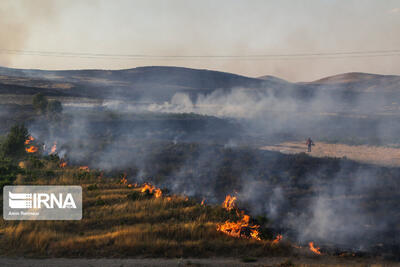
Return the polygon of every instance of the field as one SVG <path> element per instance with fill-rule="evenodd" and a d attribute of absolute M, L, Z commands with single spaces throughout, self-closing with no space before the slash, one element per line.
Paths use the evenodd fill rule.
<path fill-rule="evenodd" d="M 391 104 L 393 112 L 385 113 L 353 108 L 351 99 L 334 91 L 313 96 L 309 85 L 298 84 L 293 92 L 274 88 L 273 92 L 261 88 L 246 92 L 218 91 L 214 99 L 196 106 L 195 96 L 190 94 L 181 102 L 161 102 L 133 97 L 119 101 L 123 94 L 112 98 L 93 97 L 93 87 L 85 83 L 94 81 L 87 72 L 88 78 L 83 77 L 74 87 L 62 88 L 56 83 L 52 84 L 16 79 L 3 86 L 0 105 L 0 185 L 82 185 L 84 196 L 83 219 L 79 221 L 0 221 L 0 265 L 40 265 L 151 266 L 371 266 L 397 266 L 392 261 L 399 261 L 400 213 L 398 206 L 400 182 L 400 149 L 397 144 L 397 105 Z M 227 116 L 217 110 L 225 105 L 221 100 L 241 98 L 250 94 L 250 103 L 227 104 L 225 112 L 231 110 L 235 116 Z M 294 98 L 299 107 L 291 111 L 276 110 L 275 100 L 286 101 Z M 330 97 L 339 100 L 350 99 L 348 103 L 341 101 L 340 109 L 346 107 L 342 112 L 330 111 L 337 106 L 318 105 Z M 308 154 L 304 142 L 298 141 L 308 136 L 311 130 L 316 144 Z M 235 208 L 230 209 L 221 206 L 227 195 L 237 197 Z M 45 106 L 36 105 L 39 91 L 45 94 Z M 251 113 L 252 117 L 235 117 L 237 110 Z M 310 241 L 319 248 L 320 256 L 309 249 Z M 161 191 L 143 190 L 150 185 L 157 186 Z M 174 92 L 170 91 L 159 98 L 168 100 Z M 26 153 L 30 145 L 37 147 L 37 152 Z M 24 86 L 16 95 L 10 90 L 18 86 Z M 107 97 L 109 83 L 100 90 Z M 388 112 L 386 102 L 376 107 Z M 50 108 L 59 100 L 60 110 Z M 35 139 L 29 144 L 24 143 L 30 135 Z M 252 113 L 254 104 L 262 109 Z M 251 102 L 260 97 L 266 102 Z M 187 91 L 178 83 L 180 93 Z M 130 72 L 121 72 L 128 77 Z"/>
<path fill-rule="evenodd" d="M 94 170 L 87 172 L 76 167 L 54 168 L 54 162 L 42 161 L 48 165 L 41 172 L 53 172 L 54 179 L 41 178 L 29 182 L 20 174 L 15 184 L 54 184 L 83 185 L 84 213 L 82 221 L 6 221 L 0 220 L 0 263 L 4 266 L 12 265 L 27 266 L 106 266 L 269 266 L 300 266 L 304 267 L 321 266 L 331 267 L 344 266 L 362 267 L 367 266 L 400 266 L 399 264 L 363 257 L 355 257 L 350 254 L 340 256 L 316 255 L 307 249 L 309 247 L 299 247 L 287 241 L 275 243 L 268 239 L 259 241 L 244 237 L 235 238 L 216 231 L 216 226 L 228 220 L 234 221 L 238 219 L 236 213 L 227 211 L 219 205 L 204 205 L 197 199 L 170 194 L 166 189 L 160 197 L 149 191 L 142 192 L 143 186 L 129 184 L 120 178 L 103 177 L 102 173 Z"/>
<path fill-rule="evenodd" d="M 26 182 L 23 175 L 19 175 L 15 184 L 46 184 L 69 185 L 80 184 L 83 188 L 84 195 L 83 212 L 83 219 L 79 221 L 7 221 L 0 220 L 0 230 L 1 254 L 6 256 L 61 257 L 165 257 L 169 258 L 190 257 L 232 256 L 239 255 L 243 257 L 250 256 L 263 256 L 280 255 L 289 251 L 289 247 L 285 244 L 276 244 L 272 245 L 270 240 L 259 241 L 248 238 L 234 238 L 217 231 L 217 224 L 222 224 L 228 219 L 233 221 L 238 220 L 238 216 L 233 212 L 229 212 L 218 205 L 202 205 L 200 201 L 183 196 L 165 194 L 160 196 L 148 190 L 142 193 L 143 186 L 128 185 L 119 179 L 103 177 L 101 173 L 94 171 L 87 172 L 78 168 L 70 167 L 57 170 L 50 162 L 48 167 L 41 170 L 29 170 L 34 171 L 51 172 L 55 177 L 50 180 L 41 178 L 37 179 L 33 182 Z"/>
<path fill-rule="evenodd" d="M 20 185 L 24 184 L 39 185 L 81 185 L 83 189 L 83 219 L 79 221 L 6 221 L 0 220 L 0 261 L 4 266 L 15 264 L 22 266 L 49 265 L 66 266 L 72 263 L 77 266 L 133 266 L 137 265 L 150 266 L 327 266 L 367 266 L 373 262 L 377 262 L 377 266 L 397 266 L 394 263 L 383 261 L 381 257 L 360 256 L 347 253 L 338 254 L 326 249 L 322 250 L 322 255 L 317 255 L 310 251 L 307 246 L 300 246 L 286 239 L 274 243 L 269 222 L 260 216 L 251 217 L 249 225 L 260 225 L 259 231 L 260 241 L 250 238 L 245 227 L 241 229 L 241 237 L 233 237 L 217 231 L 217 226 L 223 224 L 227 221 L 234 222 L 240 220 L 240 206 L 230 211 L 218 204 L 202 203 L 202 198 L 190 197 L 171 193 L 164 187 L 157 195 L 157 190 L 143 190 L 146 184 L 131 184 L 123 173 L 111 175 L 105 174 L 100 170 L 89 170 L 75 166 L 60 167 L 60 159 L 56 156 L 36 156 L 27 157 L 18 163 L 18 168 L 13 167 L 11 162 L 4 162 L 0 171 L 3 176 L 8 173 L 16 179 L 11 184 Z M 114 260 L 104 260 L 105 256 Z M 24 257 L 23 261 L 17 257 Z"/>

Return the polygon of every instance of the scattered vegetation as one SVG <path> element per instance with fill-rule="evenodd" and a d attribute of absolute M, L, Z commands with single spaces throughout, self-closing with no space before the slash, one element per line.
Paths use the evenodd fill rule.
<path fill-rule="evenodd" d="M 22 154 L 12 158 L 4 157 L 0 163 L 1 181 L 16 185 L 81 185 L 83 189 L 83 219 L 79 221 L 6 221 L 0 218 L 0 253 L 4 255 L 59 257 L 124 257 L 132 256 L 151 257 L 180 257 L 233 256 L 254 257 L 274 255 L 281 255 L 289 252 L 289 246 L 283 243 L 277 245 L 268 240 L 253 240 L 246 238 L 233 238 L 217 231 L 216 225 L 225 221 L 237 219 L 237 214 L 228 211 L 218 205 L 202 205 L 200 201 L 182 196 L 167 194 L 157 194 L 158 190 L 145 190 L 141 187 L 122 182 L 118 176 L 112 177 L 105 176 L 99 171 L 71 166 L 60 167 L 60 159 L 56 156 L 41 156 L 37 153 L 29 154 Z M 13 129 L 7 139 L 28 135 L 23 126 Z"/>

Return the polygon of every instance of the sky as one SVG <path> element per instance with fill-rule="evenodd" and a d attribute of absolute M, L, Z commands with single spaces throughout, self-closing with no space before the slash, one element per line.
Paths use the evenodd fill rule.
<path fill-rule="evenodd" d="M 156 65 L 177 66 L 224 71 L 253 77 L 271 75 L 292 81 L 309 81 L 344 72 L 363 72 L 400 75 L 400 1 L 396 0 L 224 0 L 97 0 L 0 0 L 0 66 L 35 69 L 120 69 Z M 389 54 L 351 54 L 332 56 L 334 52 L 396 51 Z M 146 55 L 145 59 L 126 55 Z M 322 53 L 330 56 L 308 55 Z M 276 58 L 270 55 L 287 55 Z M 308 56 L 292 56 L 304 53 Z"/>

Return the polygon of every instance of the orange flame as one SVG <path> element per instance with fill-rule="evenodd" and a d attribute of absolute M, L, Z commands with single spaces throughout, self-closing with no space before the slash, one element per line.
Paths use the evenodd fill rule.
<path fill-rule="evenodd" d="M 127 185 L 128 180 L 126 178 L 127 176 L 124 172 L 124 176 L 121 178 L 120 182 L 125 185 L 126 183 Z"/>
<path fill-rule="evenodd" d="M 49 154 L 50 154 L 50 155 L 55 153 L 57 148 L 57 142 L 54 142 L 54 143 Z"/>
<path fill-rule="evenodd" d="M 235 222 L 231 222 L 228 220 L 222 224 L 217 224 L 217 230 L 231 236 L 239 238 L 240 237 L 248 238 L 252 238 L 257 240 L 261 240 L 259 231 L 258 230 L 260 226 L 258 225 L 250 225 L 249 220 L 250 222 L 250 216 L 243 213 L 243 211 L 239 211 L 235 204 L 236 198 L 228 195 L 222 205 L 228 211 L 236 208 L 236 212 L 239 217 L 243 217 L 239 221 Z"/>
<path fill-rule="evenodd" d="M 274 240 L 273 239 L 272 244 L 277 244 L 282 240 L 283 236 L 280 234 L 278 234 Z"/>
<path fill-rule="evenodd" d="M 145 183 L 142 188 L 141 191 L 143 193 L 147 191 L 151 194 L 153 194 L 154 191 L 154 195 L 156 198 L 160 198 L 162 195 L 162 190 L 153 186 L 153 185 Z"/>
<path fill-rule="evenodd" d="M 321 255 L 320 248 L 318 247 L 314 247 L 314 243 L 313 242 L 309 242 L 309 249 L 316 254 Z"/>
<path fill-rule="evenodd" d="M 234 195 L 233 197 L 229 195 L 227 195 L 222 205 L 222 207 L 229 211 L 230 210 L 234 209 L 235 207 L 236 209 L 236 205 L 235 202 L 237 198 Z"/>
<path fill-rule="evenodd" d="M 142 194 L 143 193 L 147 191 L 150 193 L 153 193 L 154 188 L 153 186 L 148 184 L 144 184 L 141 190 Z"/>
<path fill-rule="evenodd" d="M 35 140 L 35 138 L 31 136 L 30 135 L 26 141 L 25 140 L 25 145 L 31 144 L 29 143 Z"/>
<path fill-rule="evenodd" d="M 231 222 L 227 220 L 224 224 L 218 224 L 217 226 L 217 230 L 226 234 L 237 238 L 241 237 L 248 238 L 252 238 L 257 240 L 261 240 L 258 229 L 261 226 L 257 225 L 251 225 L 249 224 L 250 216 L 248 215 L 243 214 L 243 215 L 242 219 L 236 222 Z"/>
<path fill-rule="evenodd" d="M 30 153 L 34 153 L 38 151 L 38 148 L 32 145 L 33 146 L 31 146 L 27 148 L 25 148 L 26 152 Z"/>
<path fill-rule="evenodd" d="M 155 188 L 155 196 L 156 198 L 160 198 L 162 195 L 162 191 L 161 190 L 157 188 L 156 190 Z"/>
<path fill-rule="evenodd" d="M 201 202 L 201 205 L 204 206 L 205 204 L 205 200 L 204 198 Z"/>
<path fill-rule="evenodd" d="M 61 162 L 59 166 L 61 167 L 59 168 L 63 168 L 67 166 L 67 162 Z"/>
<path fill-rule="evenodd" d="M 79 169 L 80 170 L 84 171 L 89 172 L 90 170 L 88 166 L 83 166 L 79 167 Z"/>

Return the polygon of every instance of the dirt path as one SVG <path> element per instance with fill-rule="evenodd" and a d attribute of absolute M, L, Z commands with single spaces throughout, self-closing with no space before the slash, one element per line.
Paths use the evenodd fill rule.
<path fill-rule="evenodd" d="M 258 259 L 254 262 L 250 262 L 246 263 L 239 259 L 227 258 L 193 259 L 103 259 L 71 259 L 61 258 L 39 259 L 13 258 L 0 258 L 0 266 L 17 266 L 22 267 L 33 266 L 50 267 L 89 266 L 98 267 L 109 266 L 111 267 L 144 266 L 148 267 L 153 266 L 212 266 L 224 266 L 228 267 L 253 266 L 273 267 L 278 266 L 291 266 L 314 267 L 320 266 L 329 267 L 347 266 L 352 267 L 363 267 L 367 266 L 382 267 L 399 267 L 400 264 L 385 262 L 377 262 L 374 260 L 356 259 L 348 259 L 326 256 L 320 257 L 305 258 L 301 259 L 297 258 L 292 259 L 286 258 L 266 258 Z M 287 264 L 291 261 L 294 265 Z M 287 265 L 283 265 L 285 262 Z"/>
<path fill-rule="evenodd" d="M 377 146 L 369 146 L 363 145 L 357 146 L 353 146 L 341 144 L 331 144 L 319 142 L 315 142 L 315 146 L 312 147 L 312 152 L 310 153 L 306 152 L 307 148 L 306 147 L 305 142 L 285 142 L 280 144 L 261 147 L 261 149 L 265 150 L 278 151 L 282 153 L 292 154 L 304 152 L 315 157 L 346 157 L 349 159 L 365 163 L 369 163 L 386 166 L 400 166 L 400 148 L 396 148 Z"/>

